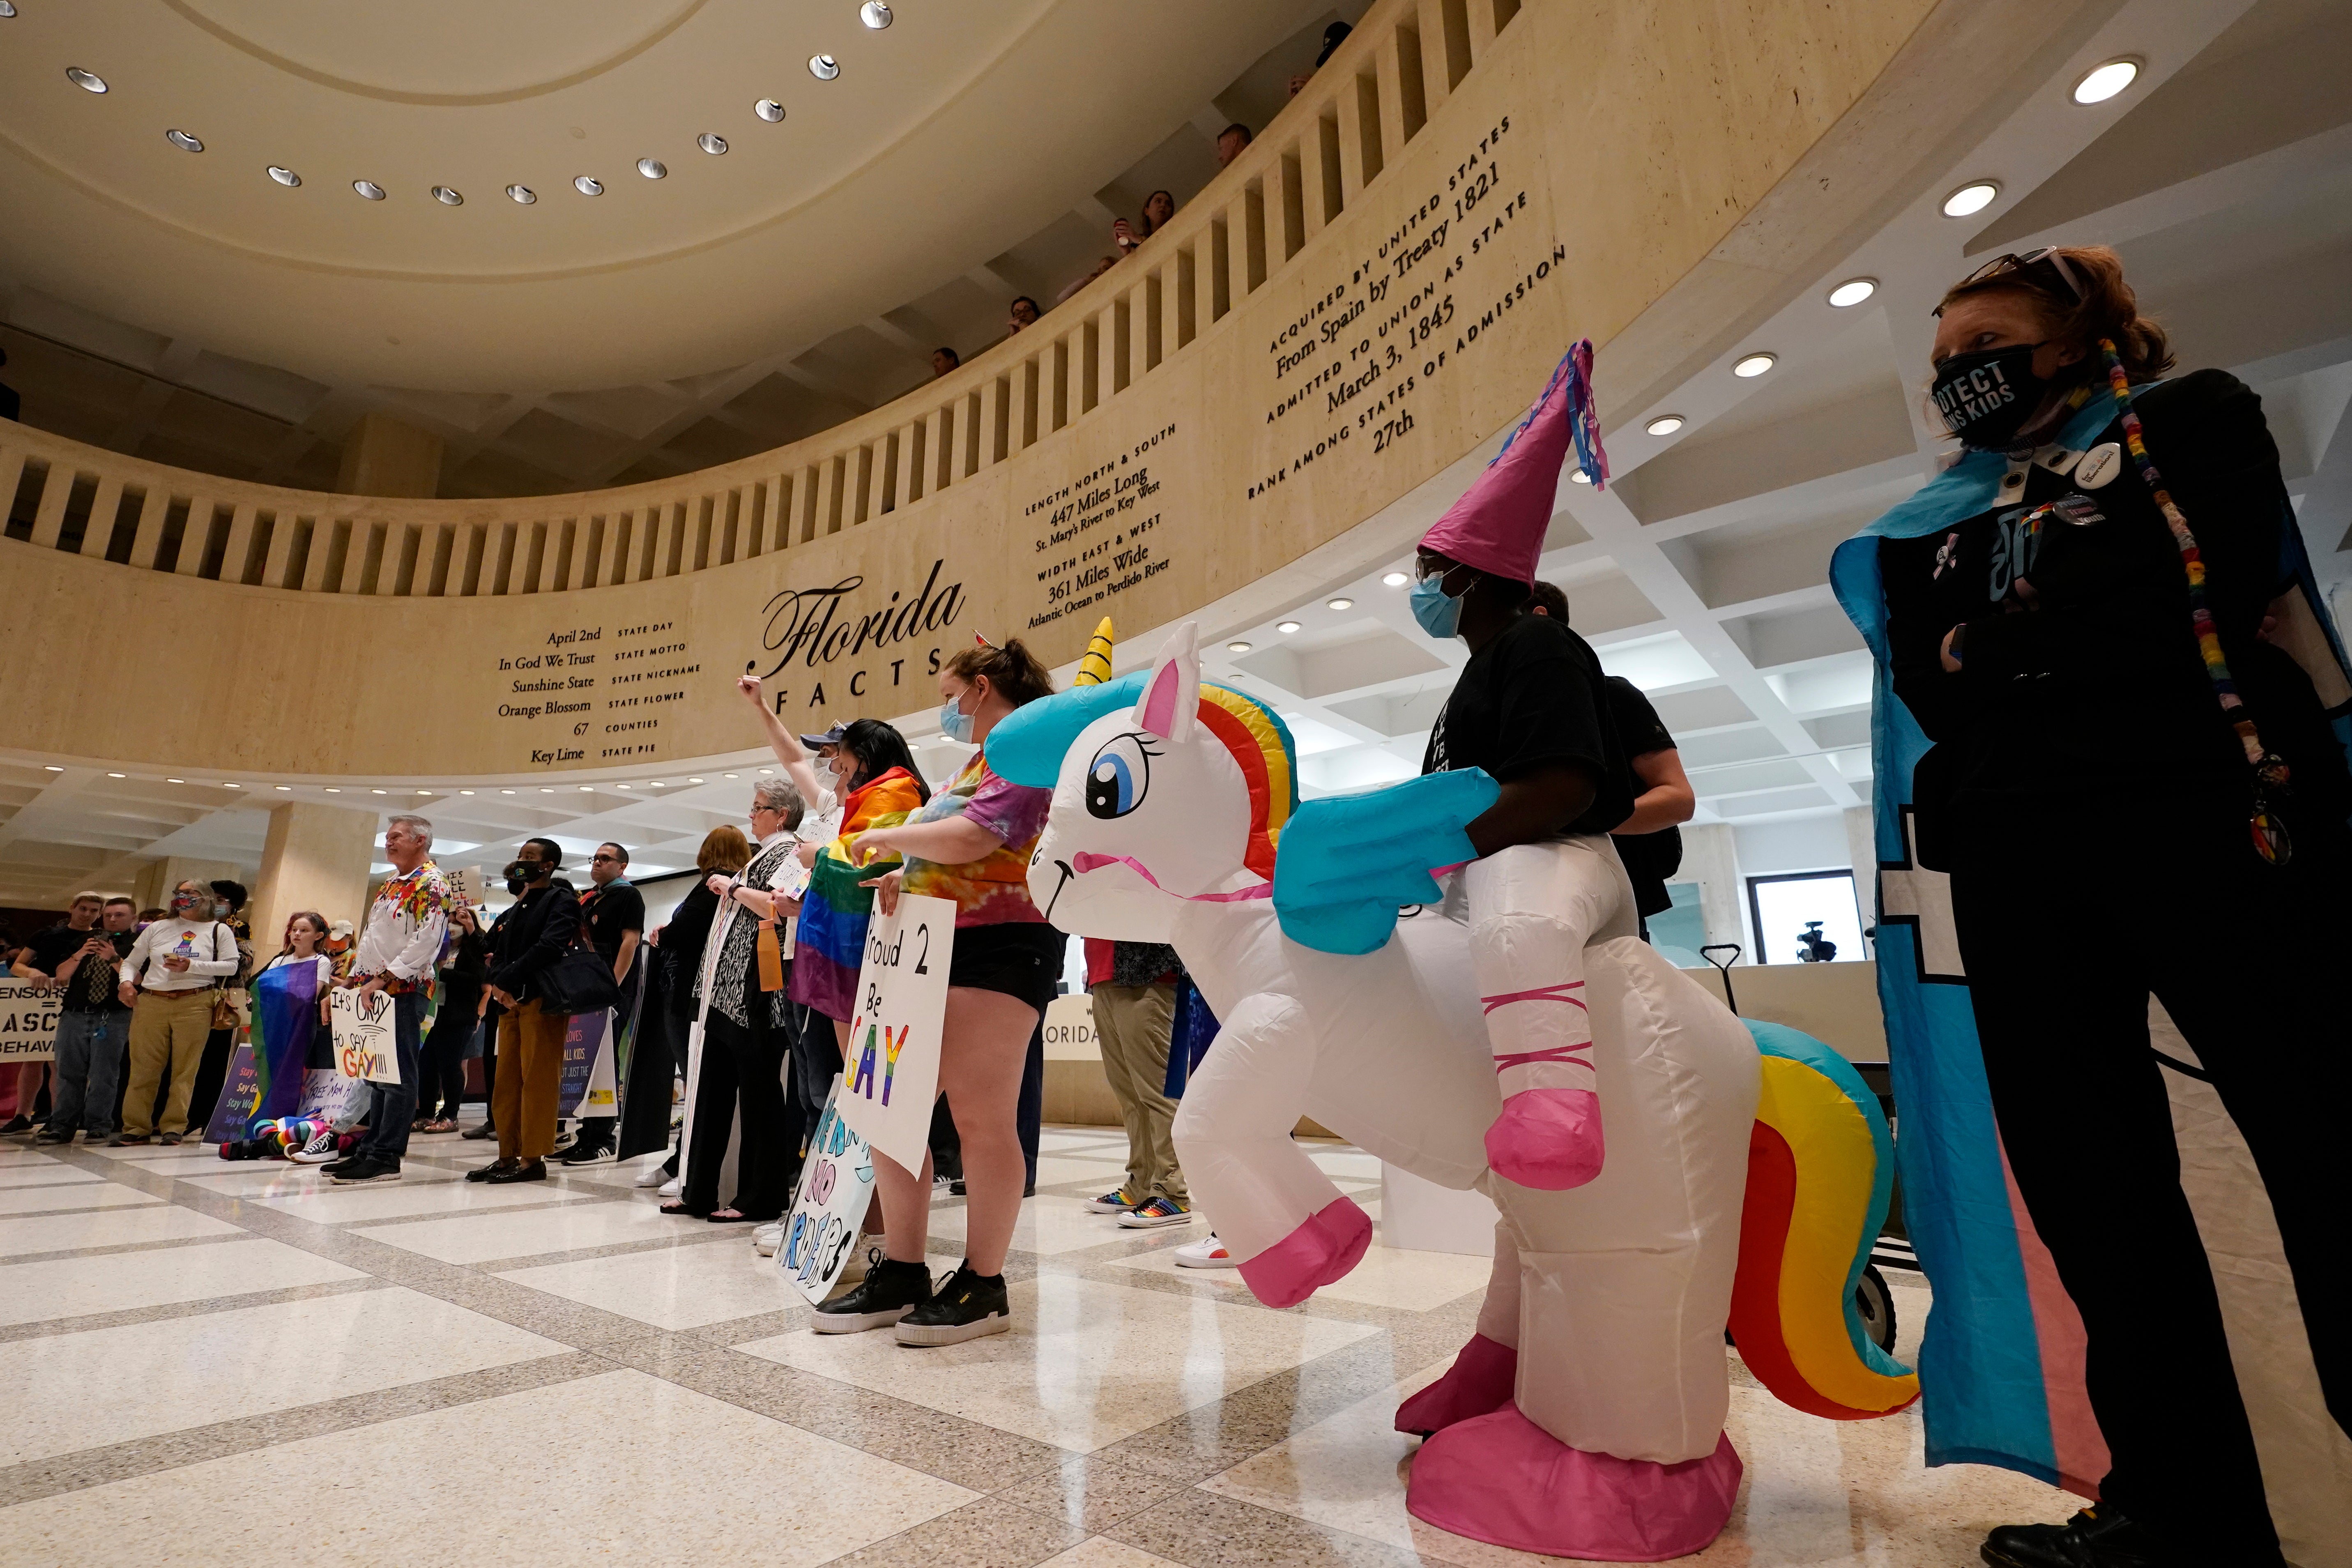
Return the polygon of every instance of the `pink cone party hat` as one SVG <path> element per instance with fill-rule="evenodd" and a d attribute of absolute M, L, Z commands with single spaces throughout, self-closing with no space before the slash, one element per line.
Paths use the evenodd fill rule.
<path fill-rule="evenodd" d="M 1589 340 L 1580 340 L 1559 364 L 1542 393 L 1487 468 L 1422 539 L 1421 545 L 1469 566 L 1511 581 L 1533 583 L 1564 463 L 1572 444 L 1579 466 L 1597 488 L 1605 488 L 1608 463 L 1601 443 L 1591 384 L 1592 348 Z"/>

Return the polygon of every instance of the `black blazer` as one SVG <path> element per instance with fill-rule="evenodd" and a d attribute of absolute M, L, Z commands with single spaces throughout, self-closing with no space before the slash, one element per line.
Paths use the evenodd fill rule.
<path fill-rule="evenodd" d="M 720 905 L 705 882 L 698 882 L 677 906 L 662 932 L 661 951 L 667 967 L 669 1002 L 684 1016 L 693 1012 L 693 986 L 703 962 L 707 944 Z"/>
<path fill-rule="evenodd" d="M 552 879 L 546 887 L 530 891 L 500 916 L 492 929 L 489 984 L 524 1002 L 533 999 L 532 983 L 579 935 L 581 918 L 577 896 L 567 883 Z"/>

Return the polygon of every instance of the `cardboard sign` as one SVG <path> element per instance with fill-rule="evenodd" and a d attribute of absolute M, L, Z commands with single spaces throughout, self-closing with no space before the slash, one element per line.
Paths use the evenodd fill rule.
<path fill-rule="evenodd" d="M 928 1150 L 957 909 L 951 900 L 901 894 L 895 915 L 884 918 L 877 908 L 869 926 L 849 1031 L 843 1088 L 837 1099 L 842 1116 L 860 1137 L 909 1171 L 919 1171 Z"/>
<path fill-rule="evenodd" d="M 454 888 L 467 902 L 478 910 L 481 909 L 487 902 L 487 885 L 482 868 L 478 865 L 458 868 L 453 873 L 445 872 Z"/>
<path fill-rule="evenodd" d="M 828 1298 L 853 1255 L 874 1190 L 875 1173 L 869 1149 L 836 1113 L 844 1080 L 837 1075 L 819 1123 L 811 1137 L 795 1202 L 776 1255 L 779 1268 L 808 1302 L 815 1305 Z"/>
<path fill-rule="evenodd" d="M 354 986 L 335 989 L 331 994 L 331 1028 L 338 1070 L 346 1078 L 392 1084 L 400 1083 L 394 1021 L 394 996 L 379 991 L 362 1000 L 363 991 Z"/>
<path fill-rule="evenodd" d="M 64 988 L 50 983 L 0 978 L 0 1065 L 54 1059 L 54 1040 L 64 998 Z"/>

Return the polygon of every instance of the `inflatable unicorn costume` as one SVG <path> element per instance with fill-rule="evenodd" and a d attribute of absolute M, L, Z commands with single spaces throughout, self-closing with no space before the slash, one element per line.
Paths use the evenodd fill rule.
<path fill-rule="evenodd" d="M 1475 1336 L 1446 1374 L 1400 1411 L 1399 1428 L 1431 1434 L 1414 1460 L 1408 1507 L 1442 1529 L 1522 1550 L 1614 1561 L 1654 1561 L 1700 1550 L 1728 1518 L 1742 1467 L 1727 1438 L 1727 1323 L 1756 1376 L 1789 1404 L 1835 1419 L 1886 1415 L 1916 1398 L 1916 1381 L 1866 1340 L 1851 1302 L 1887 1204 L 1892 1149 L 1874 1098 L 1842 1058 L 1791 1030 L 1743 1024 L 1634 935 L 1630 895 L 1597 908 L 1580 953 L 1582 1087 L 1592 1096 L 1589 1159 L 1518 1169 L 1565 1189 L 1525 1185 L 1493 1167 L 1504 1100 L 1486 1019 L 1493 1009 L 1454 869 L 1443 889 L 1429 871 L 1473 858 L 1462 827 L 1494 801 L 1497 785 L 1477 771 L 1438 773 L 1371 794 L 1299 805 L 1294 745 L 1279 717 L 1256 698 L 1200 679 L 1195 628 L 1184 625 L 1151 668 L 1024 705 L 989 737 L 989 765 L 1011 781 L 1055 790 L 1031 872 L 1032 897 L 1057 927 L 1084 935 L 1172 943 L 1222 1025 L 1187 1090 L 1174 1129 L 1192 1193 L 1263 1301 L 1291 1306 L 1350 1270 L 1370 1242 L 1371 1224 L 1289 1138 L 1303 1114 L 1397 1166 L 1449 1187 L 1483 1190 L 1499 1207 L 1495 1270 Z M 1606 837 L 1576 844 L 1575 885 L 1624 881 Z M 1087 664 L 1108 668 L 1108 622 Z"/>

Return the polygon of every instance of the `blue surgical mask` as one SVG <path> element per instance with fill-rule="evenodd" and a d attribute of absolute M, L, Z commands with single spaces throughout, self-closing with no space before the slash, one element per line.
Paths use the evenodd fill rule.
<path fill-rule="evenodd" d="M 974 718 L 961 711 L 960 699 L 951 698 L 942 703 L 939 715 L 939 722 L 941 731 L 948 739 L 962 744 L 970 744 L 973 742 Z"/>
<path fill-rule="evenodd" d="M 1410 607 L 1416 621 L 1426 633 L 1434 638 L 1444 639 L 1457 636 L 1463 604 L 1461 597 L 1448 595 L 1444 589 L 1444 575 L 1421 578 L 1412 587 L 1409 596 Z"/>

